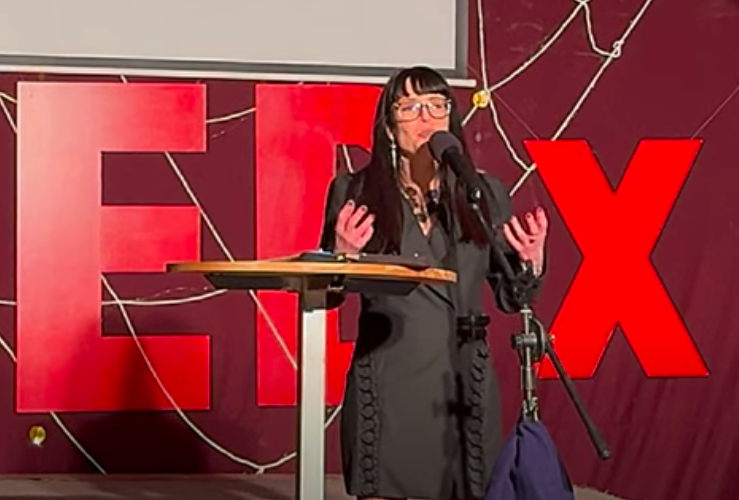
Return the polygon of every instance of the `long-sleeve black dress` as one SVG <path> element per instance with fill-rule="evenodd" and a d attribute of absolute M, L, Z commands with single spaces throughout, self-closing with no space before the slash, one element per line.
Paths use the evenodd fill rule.
<path fill-rule="evenodd" d="M 483 287 L 486 281 L 491 284 L 499 309 L 510 312 L 518 308 L 511 294 L 511 283 L 504 279 L 491 256 L 490 248 L 458 242 L 453 252 L 441 224 L 435 223 L 429 235 L 424 235 L 408 203 L 404 201 L 401 256 L 423 256 L 435 266 L 458 271 L 457 285 L 422 285 L 408 296 L 362 295 L 357 337 L 353 358 L 347 374 L 341 421 L 341 443 L 343 471 L 348 494 L 360 497 L 447 499 L 470 499 L 483 497 L 494 462 L 502 445 L 501 417 L 498 382 L 493 371 L 485 338 L 461 338 L 455 328 L 457 315 L 483 311 Z M 321 244 L 324 249 L 332 251 L 337 214 L 345 202 L 351 177 L 360 173 L 338 175 L 330 184 Z M 509 196 L 503 184 L 496 178 L 485 174 L 485 178 L 495 199 L 488 199 L 494 223 L 500 224 L 510 218 L 512 210 Z M 521 266 L 515 253 L 506 245 L 508 259 Z"/>

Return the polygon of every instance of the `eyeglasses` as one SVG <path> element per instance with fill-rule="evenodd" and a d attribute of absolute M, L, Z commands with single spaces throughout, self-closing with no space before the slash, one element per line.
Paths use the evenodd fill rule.
<path fill-rule="evenodd" d="M 398 121 L 412 121 L 420 117 L 423 108 L 425 108 L 428 114 L 432 117 L 438 119 L 444 118 L 450 114 L 451 108 L 451 99 L 435 99 L 427 102 L 414 102 L 401 104 L 397 103 L 394 106 Z"/>

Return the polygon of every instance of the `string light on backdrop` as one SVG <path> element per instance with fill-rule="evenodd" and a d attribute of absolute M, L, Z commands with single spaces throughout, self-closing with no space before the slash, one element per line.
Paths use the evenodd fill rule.
<path fill-rule="evenodd" d="M 472 103 L 475 108 L 484 108 L 488 106 L 490 102 L 491 98 L 491 93 L 487 89 L 483 89 L 476 92 L 472 95 Z"/>
<path fill-rule="evenodd" d="M 645 0 L 640 8 L 628 22 L 621 36 L 613 42 L 611 51 L 601 48 L 596 42 L 589 0 L 573 0 L 575 5 L 570 13 L 537 50 L 528 56 L 523 63 L 499 81 L 491 84 L 488 75 L 485 42 L 485 22 L 482 0 L 477 0 L 477 21 L 479 41 L 479 54 L 482 88 L 473 94 L 470 109 L 462 122 L 467 125 L 475 113 L 489 107 L 494 127 L 513 161 L 522 169 L 522 174 L 511 190 L 511 196 L 515 194 L 535 170 L 536 166 L 525 162 L 516 151 L 500 119 L 497 109 L 495 93 L 521 75 L 547 52 L 580 15 L 585 24 L 588 41 L 592 52 L 602 59 L 600 66 L 550 138 L 554 140 L 562 136 L 609 66 L 622 55 L 627 39 L 639 23 L 653 0 Z M 112 300 L 102 302 L 104 307 L 117 307 L 128 331 L 153 377 L 183 423 L 217 453 L 260 474 L 285 464 L 297 456 L 294 450 L 268 463 L 259 463 L 237 454 L 211 438 L 178 406 L 162 382 L 142 347 L 136 330 L 127 311 L 127 307 L 150 307 L 171 306 L 213 299 L 227 292 L 206 287 L 199 289 L 171 288 L 148 297 L 126 299 L 120 298 L 105 276 L 100 277 Z M 234 257 L 181 170 L 175 158 L 169 153 L 164 153 L 164 157 L 194 206 L 198 209 L 202 220 L 226 259 L 233 261 Z M 297 364 L 284 339 L 254 292 L 250 291 L 249 295 L 264 318 L 284 354 L 296 370 Z M 56 413 L 49 413 L 52 420 L 82 455 L 102 474 L 107 472 L 73 435 Z M 17 132 L 16 122 L 10 107 L 18 102 L 9 92 L 0 91 L 0 108 L 12 131 Z M 246 119 L 259 110 L 248 108 L 224 115 L 209 118 L 206 123 L 213 125 Z M 29 431 L 28 439 L 39 448 L 47 440 L 47 431 L 43 426 L 35 425 Z M 336 419 L 342 407 L 338 406 L 329 410 L 326 426 L 330 426 Z M 15 354 L 5 339 L 0 336 L 0 344 L 12 361 L 16 361 Z M 354 171 L 348 149 L 343 145 L 342 154 L 347 170 Z M 15 307 L 15 300 L 0 300 L 0 305 Z M 192 292 L 184 297 L 168 298 L 184 292 Z M 126 76 L 120 76 L 121 82 L 128 83 Z"/>
<path fill-rule="evenodd" d="M 28 437 L 31 444 L 37 447 L 42 447 L 42 446 L 46 440 L 47 435 L 46 430 L 43 426 L 39 425 L 33 425 L 29 430 Z"/>

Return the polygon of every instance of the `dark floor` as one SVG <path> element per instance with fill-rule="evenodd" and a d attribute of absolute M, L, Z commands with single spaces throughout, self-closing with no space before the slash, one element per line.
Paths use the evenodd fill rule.
<path fill-rule="evenodd" d="M 64 499 L 69 500 L 293 500 L 293 477 L 288 475 L 267 474 L 259 476 L 252 475 L 160 476 L 0 476 L 0 499 L 31 500 Z M 326 500 L 345 500 L 350 499 L 344 493 L 342 480 L 335 475 L 327 478 Z M 618 498 L 591 490 L 576 489 L 576 500 L 618 500 Z"/>

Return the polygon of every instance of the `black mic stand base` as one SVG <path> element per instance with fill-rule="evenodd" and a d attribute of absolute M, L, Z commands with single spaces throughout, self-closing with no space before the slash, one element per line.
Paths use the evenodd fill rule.
<path fill-rule="evenodd" d="M 511 342 L 519 357 L 522 394 L 522 410 L 521 417 L 523 421 L 539 421 L 540 417 L 538 397 L 536 391 L 536 376 L 534 364 L 542 361 L 545 355 L 549 357 L 579 415 L 600 458 L 604 460 L 610 458 L 611 453 L 602 437 L 592 421 L 576 391 L 573 382 L 566 373 L 556 353 L 552 347 L 546 331 L 529 306 L 532 292 L 530 285 L 524 285 L 522 289 L 516 289 L 516 302 L 520 305 L 523 324 L 523 332 L 512 336 Z M 482 191 L 481 184 L 486 181 L 480 178 L 480 185 L 467 185 L 468 202 L 485 232 L 493 253 L 506 279 L 515 284 L 521 276 L 514 273 L 510 263 L 505 256 L 496 238 L 494 230 L 484 217 L 481 209 Z M 523 274 L 529 278 L 526 282 L 530 283 L 533 274 L 527 262 Z"/>
<path fill-rule="evenodd" d="M 511 336 L 511 345 L 518 353 L 521 369 L 521 385 L 523 393 L 522 410 L 521 417 L 522 421 L 540 421 L 538 398 L 536 394 L 536 377 L 534 364 L 542 361 L 545 355 L 549 357 L 556 371 L 577 411 L 600 458 L 606 460 L 610 458 L 611 452 L 586 410 L 577 392 L 571 379 L 566 373 L 560 360 L 549 341 L 549 337 L 541 322 L 537 320 L 528 306 L 524 306 L 521 311 L 524 328 L 524 332 Z"/>

